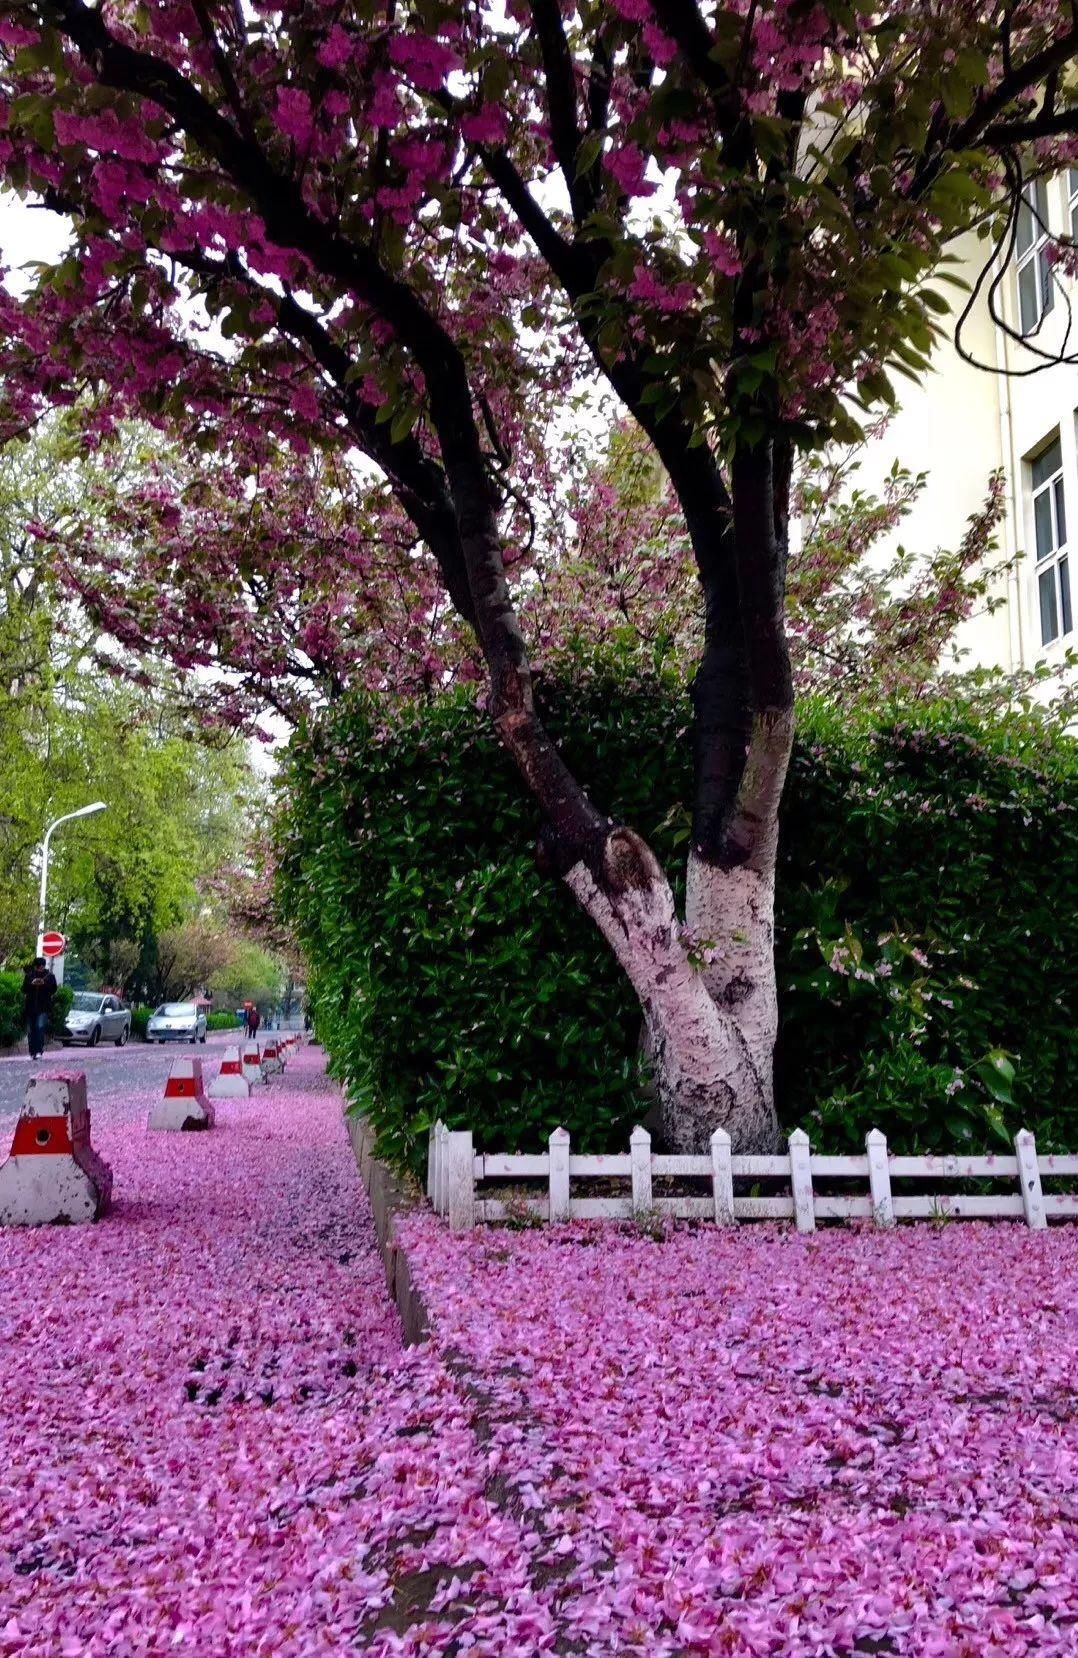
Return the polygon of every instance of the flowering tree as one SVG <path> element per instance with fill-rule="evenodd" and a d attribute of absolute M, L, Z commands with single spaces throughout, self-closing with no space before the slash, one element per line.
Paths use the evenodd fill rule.
<path fill-rule="evenodd" d="M 772 910 L 778 808 L 792 739 L 794 694 L 784 600 L 794 455 L 858 433 L 851 407 L 891 401 L 890 371 L 921 372 L 947 304 L 928 279 L 944 279 L 947 243 L 974 224 L 998 239 L 1013 225 L 1026 155 L 1042 170 L 1071 155 L 1078 116 L 1068 78 L 1078 39 L 1072 1 L 885 0 L 865 13 L 847 0 L 603 0 L 511 0 L 507 19 L 461 0 L 419 0 L 391 9 L 307 0 L 237 6 L 210 0 L 0 0 L 6 118 L 0 158 L 10 180 L 74 220 L 74 248 L 25 301 L 4 301 L 11 420 L 94 379 L 256 466 L 280 437 L 296 446 L 353 443 L 378 466 L 436 562 L 449 600 L 474 631 L 489 675 L 491 717 L 544 815 L 543 855 L 605 935 L 643 1004 L 669 1143 L 698 1149 L 722 1125 L 740 1148 L 768 1145 L 775 1131 L 770 1064 L 776 1026 Z M 567 395 L 584 352 L 655 446 L 683 513 L 702 595 L 706 633 L 694 685 L 697 780 L 684 927 L 667 877 L 639 834 L 607 817 L 567 768 L 536 713 L 524 637 L 507 578 L 531 479 L 519 452 L 533 385 Z"/>

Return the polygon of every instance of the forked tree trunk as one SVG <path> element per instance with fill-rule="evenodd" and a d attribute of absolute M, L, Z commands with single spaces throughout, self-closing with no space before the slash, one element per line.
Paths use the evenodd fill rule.
<path fill-rule="evenodd" d="M 715 1128 L 726 1129 L 736 1151 L 771 1151 L 779 1139 L 772 1078 L 777 1020 L 770 883 L 743 869 L 724 873 L 698 867 L 690 872 L 690 892 L 706 898 L 708 921 L 718 938 L 730 941 L 730 952 L 706 966 L 676 913 L 672 889 L 646 844 L 630 830 L 616 829 L 608 839 L 600 885 L 582 862 L 573 866 L 564 878 L 585 910 L 600 928 L 635 990 L 644 1012 L 648 1053 L 660 1110 L 664 1145 L 673 1152 L 705 1152 Z"/>

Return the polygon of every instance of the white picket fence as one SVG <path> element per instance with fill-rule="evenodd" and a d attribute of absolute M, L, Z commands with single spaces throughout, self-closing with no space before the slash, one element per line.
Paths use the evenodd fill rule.
<path fill-rule="evenodd" d="M 818 1220 L 865 1218 L 884 1228 L 912 1218 L 1023 1218 L 1029 1227 L 1043 1230 L 1050 1216 L 1078 1218 L 1078 1192 L 1043 1193 L 1042 1176 L 1078 1177 L 1078 1155 L 1038 1156 L 1033 1135 L 1023 1130 L 1014 1137 L 1015 1155 L 890 1155 L 883 1134 L 874 1129 L 866 1137 L 864 1155 L 824 1155 L 813 1153 L 804 1131 L 791 1133 L 785 1155 L 732 1155 L 729 1135 L 720 1129 L 711 1138 L 709 1155 L 653 1155 L 649 1133 L 639 1126 L 631 1133 L 629 1154 L 573 1154 L 568 1132 L 559 1128 L 550 1136 L 548 1152 L 540 1154 L 475 1154 L 471 1131 L 450 1131 L 439 1121 L 429 1132 L 427 1194 L 436 1212 L 457 1232 L 524 1213 L 549 1221 L 663 1215 L 729 1224 L 746 1219 L 793 1219 L 799 1232 L 812 1232 Z M 893 1195 L 891 1181 L 918 1179 L 942 1180 L 992 1179 L 1017 1183 L 1018 1191 L 992 1194 Z M 476 1189 L 483 1181 L 546 1180 L 547 1194 L 502 1200 L 480 1197 Z M 575 1198 L 570 1193 L 573 1178 L 627 1178 L 632 1186 L 624 1196 Z M 654 1180 L 663 1176 L 706 1178 L 712 1188 L 708 1196 L 654 1196 Z M 781 1179 L 789 1184 L 788 1195 L 734 1196 L 734 1179 Z M 814 1191 L 814 1178 L 866 1180 L 868 1194 L 826 1194 Z"/>

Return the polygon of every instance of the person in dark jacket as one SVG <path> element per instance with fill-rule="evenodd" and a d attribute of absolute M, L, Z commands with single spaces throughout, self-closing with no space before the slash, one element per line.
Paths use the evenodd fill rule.
<path fill-rule="evenodd" d="M 260 1026 L 260 1015 L 257 1006 L 252 1006 L 247 1016 L 247 1031 L 249 1036 L 254 1037 L 257 1033 Z"/>
<path fill-rule="evenodd" d="M 58 989 L 58 984 L 44 957 L 38 956 L 27 968 L 24 975 L 23 995 L 24 999 L 24 1016 L 30 1057 L 35 1060 L 40 1058 L 45 1048 L 51 1011 Z"/>

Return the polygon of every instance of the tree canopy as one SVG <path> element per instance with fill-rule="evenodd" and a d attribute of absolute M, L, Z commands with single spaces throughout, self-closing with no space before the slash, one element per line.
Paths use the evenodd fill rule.
<path fill-rule="evenodd" d="M 1013 240 L 1024 179 L 1074 157 L 1076 14 L 1070 1 L 885 0 L 867 13 L 845 0 L 595 0 L 512 0 L 504 15 L 457 0 L 418 0 L 393 10 L 304 0 L 242 7 L 163 0 L 95 7 L 78 0 L 1 1 L 5 125 L 0 160 L 9 181 L 72 221 L 71 250 L 23 298 L 0 298 L 8 421 L 17 426 L 95 382 L 111 389 L 94 418 L 103 433 L 135 406 L 234 468 L 233 499 L 247 496 L 283 441 L 297 454 L 359 452 L 378 469 L 483 653 L 492 720 L 544 816 L 543 854 L 608 939 L 645 1008 L 671 1140 L 694 1146 L 725 1121 L 745 1145 L 773 1133 L 769 1059 L 775 1032 L 771 923 L 777 813 L 792 741 L 794 692 L 785 602 L 795 455 L 856 437 L 866 416 L 893 401 L 892 375 L 922 373 L 946 314 L 947 247 L 976 229 L 989 255 Z M 544 439 L 587 371 L 607 383 L 654 446 L 685 520 L 705 622 L 693 696 L 696 773 L 688 905 L 689 931 L 726 936 L 722 970 L 700 975 L 684 945 L 670 885 L 641 836 L 610 819 L 564 762 L 535 707 L 526 640 L 508 579 L 543 523 L 535 502 L 557 492 Z M 286 567 L 302 556 L 302 543 L 282 531 L 274 555 Z"/>

